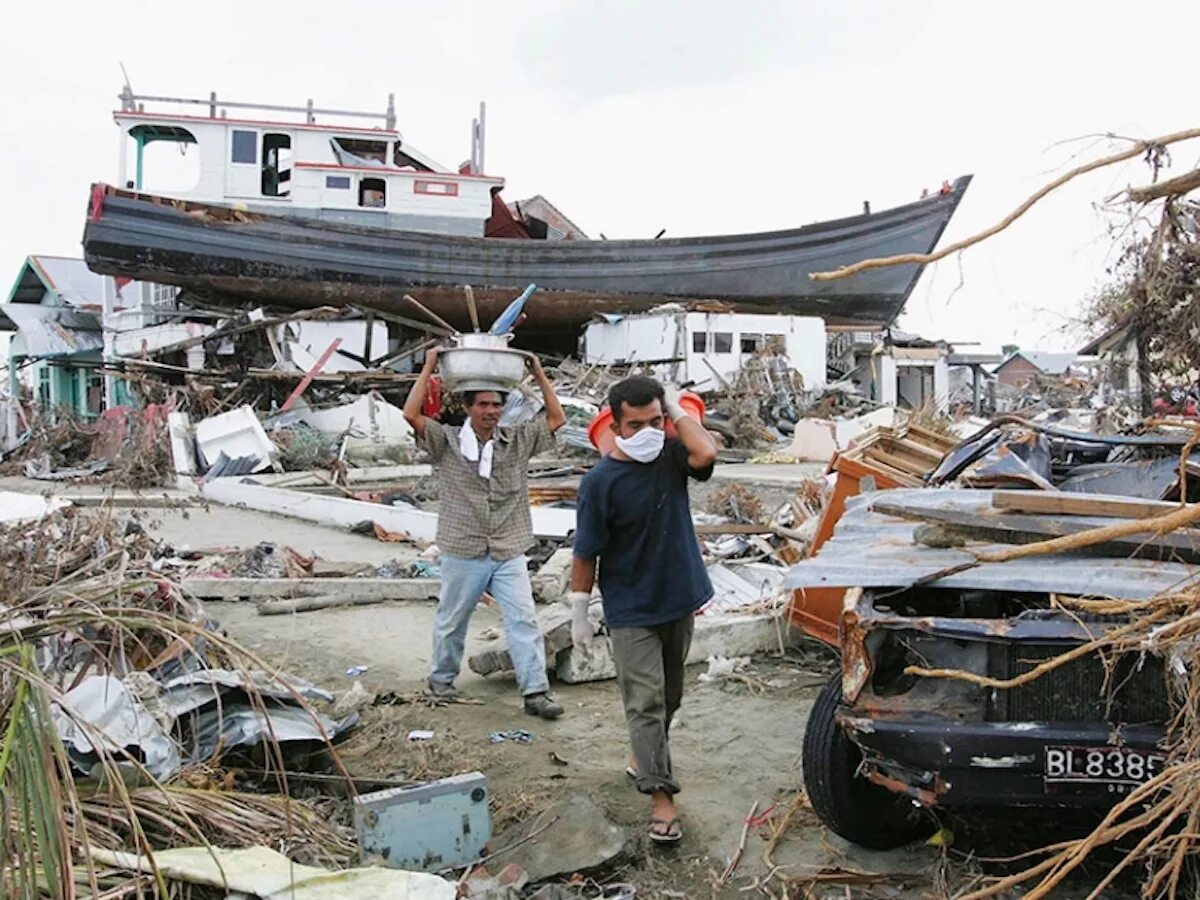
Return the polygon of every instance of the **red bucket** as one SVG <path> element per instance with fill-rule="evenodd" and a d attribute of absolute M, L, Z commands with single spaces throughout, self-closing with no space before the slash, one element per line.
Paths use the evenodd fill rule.
<path fill-rule="evenodd" d="M 598 450 L 602 456 L 610 455 L 615 446 L 615 434 L 612 429 L 613 416 L 610 408 L 606 404 L 589 424 L 587 431 L 588 439 Z M 701 397 L 691 392 L 682 392 L 680 402 L 687 414 L 702 425 L 706 409 Z M 674 425 L 668 419 L 665 430 L 667 438 L 675 437 Z"/>

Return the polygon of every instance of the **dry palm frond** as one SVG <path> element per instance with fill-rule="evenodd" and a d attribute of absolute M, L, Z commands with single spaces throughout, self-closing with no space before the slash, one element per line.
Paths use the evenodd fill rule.
<path fill-rule="evenodd" d="M 268 846 L 306 865 L 344 866 L 358 854 L 355 844 L 302 802 L 285 796 L 199 790 L 168 786 L 163 788 L 138 788 L 122 799 L 109 793 L 80 797 L 79 809 L 88 839 L 93 845 L 116 850 L 130 845 L 135 829 L 131 818 L 136 815 L 151 843 L 158 849 L 193 846 L 198 842 L 192 828 L 197 826 L 211 845 L 225 847 Z"/>
<path fill-rule="evenodd" d="M 7 898 L 70 897 L 85 885 L 90 896 L 130 897 L 146 887 L 146 876 L 97 872 L 83 850 L 88 842 L 147 853 L 164 844 L 245 846 L 267 842 L 295 858 L 337 864 L 347 859 L 348 842 L 308 808 L 286 798 L 249 796 L 221 791 L 169 788 L 155 781 L 138 760 L 111 746 L 99 729 L 62 702 L 65 692 L 91 673 L 126 678 L 179 656 L 201 666 L 239 671 L 250 703 L 270 728 L 270 718 L 251 672 L 258 669 L 289 690 L 296 705 L 309 709 L 301 695 L 267 665 L 211 626 L 201 608 L 188 600 L 172 580 L 154 569 L 158 548 L 138 527 L 121 529 L 108 512 L 82 513 L 64 509 L 30 525 L 0 526 L 0 724 L 0 894 Z M 54 716 L 66 716 L 93 745 L 105 793 L 82 793 L 59 737 Z M 272 733 L 262 741 L 273 771 L 284 771 L 282 753 Z M 151 875 L 152 894 L 167 896 L 166 883 Z M 128 788 L 129 776 L 152 787 Z"/>

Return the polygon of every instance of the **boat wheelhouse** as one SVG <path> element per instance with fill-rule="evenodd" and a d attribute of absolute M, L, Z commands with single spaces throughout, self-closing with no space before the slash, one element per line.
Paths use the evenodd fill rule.
<path fill-rule="evenodd" d="M 121 131 L 120 182 L 126 189 L 193 202 L 228 206 L 260 213 L 395 230 L 482 237 L 493 210 L 493 195 L 503 187 L 504 179 L 483 174 L 485 106 L 471 126 L 471 158 L 457 169 L 448 168 L 408 143 L 397 129 L 393 96 L 384 113 L 318 109 L 310 102 L 304 107 L 275 106 L 220 100 L 213 94 L 207 99 L 138 96 L 126 85 L 114 118 Z M 200 158 L 194 187 L 164 191 L 147 186 L 147 148 L 164 141 Z M 375 125 L 336 124 L 343 119 L 375 120 Z"/>

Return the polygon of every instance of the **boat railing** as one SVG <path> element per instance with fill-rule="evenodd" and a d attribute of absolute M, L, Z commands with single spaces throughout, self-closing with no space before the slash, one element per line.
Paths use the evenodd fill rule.
<path fill-rule="evenodd" d="M 386 129 L 393 132 L 396 128 L 396 116 L 394 94 L 389 93 L 387 110 L 382 114 L 372 112 L 317 108 L 310 97 L 305 106 L 293 106 L 257 103 L 219 99 L 214 90 L 207 99 L 159 96 L 135 94 L 127 84 L 119 95 L 122 112 L 145 112 L 144 103 L 161 103 L 202 106 L 208 107 L 210 118 L 222 118 L 224 109 L 240 109 L 305 114 L 306 124 L 316 124 L 316 115 L 373 119 L 383 121 Z"/>

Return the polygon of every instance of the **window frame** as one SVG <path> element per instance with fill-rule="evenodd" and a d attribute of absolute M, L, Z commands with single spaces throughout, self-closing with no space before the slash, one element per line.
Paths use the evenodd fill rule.
<path fill-rule="evenodd" d="M 242 129 L 231 129 L 229 162 L 233 165 L 259 166 L 259 132 Z M 247 136 L 249 140 L 249 147 L 252 153 L 252 159 L 239 158 L 239 150 L 244 157 Z"/>

